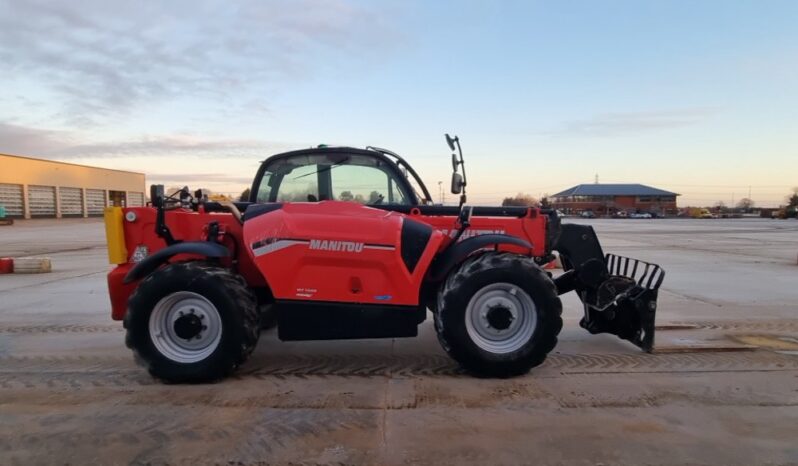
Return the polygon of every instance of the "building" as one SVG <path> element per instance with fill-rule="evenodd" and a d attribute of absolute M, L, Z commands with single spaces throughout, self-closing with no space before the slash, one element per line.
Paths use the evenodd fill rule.
<path fill-rule="evenodd" d="M 116 170 L 17 156 L 0 154 L 0 205 L 4 206 L 8 217 L 15 218 L 42 218 L 83 217 L 102 215 L 105 206 L 143 206 L 145 201 L 145 176 L 141 173 Z"/>
<path fill-rule="evenodd" d="M 553 207 L 569 214 L 577 214 L 587 211 L 591 211 L 597 215 L 614 215 L 620 212 L 632 213 L 637 212 L 645 212 L 666 215 L 672 215 L 677 213 L 676 198 L 679 194 L 639 184 L 581 184 L 551 196 L 551 203 Z"/>

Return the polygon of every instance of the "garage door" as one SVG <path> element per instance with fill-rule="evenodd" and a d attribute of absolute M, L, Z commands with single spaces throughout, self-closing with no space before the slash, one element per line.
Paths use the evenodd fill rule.
<path fill-rule="evenodd" d="M 140 207 L 144 206 L 144 194 L 137 192 L 128 192 L 127 201 L 127 207 Z"/>
<path fill-rule="evenodd" d="M 60 207 L 62 216 L 82 216 L 83 212 L 83 203 L 82 190 L 79 188 L 59 187 Z"/>
<path fill-rule="evenodd" d="M 90 189 L 86 189 L 86 195 L 87 207 L 88 215 L 102 215 L 105 207 L 105 190 Z"/>
<path fill-rule="evenodd" d="M 23 192 L 22 185 L 12 184 L 4 184 L 0 183 L 0 205 L 4 206 L 6 211 L 6 216 L 11 217 L 24 217 Z"/>
<path fill-rule="evenodd" d="M 56 213 L 56 197 L 55 187 L 30 185 L 28 188 L 28 200 L 30 208 L 30 213 L 32 217 L 54 217 Z"/>

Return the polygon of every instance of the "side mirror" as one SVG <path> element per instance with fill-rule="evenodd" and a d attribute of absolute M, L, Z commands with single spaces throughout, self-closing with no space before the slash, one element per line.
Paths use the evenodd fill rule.
<path fill-rule="evenodd" d="M 463 176 L 456 172 L 452 174 L 451 185 L 451 194 L 460 194 L 464 185 Z"/>
<path fill-rule="evenodd" d="M 456 138 L 457 137 L 453 138 L 448 134 L 445 134 L 446 140 L 449 147 L 453 152 L 455 149 L 455 144 Z"/>

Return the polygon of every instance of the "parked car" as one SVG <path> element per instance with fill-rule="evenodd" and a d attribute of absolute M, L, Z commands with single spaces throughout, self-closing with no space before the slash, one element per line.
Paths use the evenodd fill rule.
<path fill-rule="evenodd" d="M 596 218 L 596 216 L 594 212 L 592 211 L 585 211 L 580 214 L 580 216 L 583 218 Z"/>
<path fill-rule="evenodd" d="M 651 219 L 652 217 L 653 216 L 649 213 L 645 212 L 642 212 L 638 213 L 632 213 L 629 217 L 629 218 L 642 219 Z"/>

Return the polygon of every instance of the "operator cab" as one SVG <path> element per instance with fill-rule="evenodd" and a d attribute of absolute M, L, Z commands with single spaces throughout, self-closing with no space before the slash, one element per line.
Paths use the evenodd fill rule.
<path fill-rule="evenodd" d="M 256 203 L 292 202 L 315 202 L 329 200 L 357 202 L 368 206 L 414 206 L 431 202 L 428 191 L 416 174 L 403 166 L 401 158 L 392 160 L 389 152 L 375 149 L 366 150 L 346 147 L 321 147 L 275 155 L 263 162 L 254 181 L 249 200 Z"/>
<path fill-rule="evenodd" d="M 237 203 L 242 213 L 251 204 L 294 202 L 315 202 L 329 200 L 358 202 L 367 206 L 406 214 L 416 211 L 427 216 L 459 216 L 465 201 L 465 175 L 464 164 L 458 138 L 446 135 L 447 144 L 456 154 L 452 154 L 452 193 L 460 195 L 460 205 L 435 205 L 427 188 L 417 173 L 407 161 L 393 151 L 370 146 L 365 149 L 321 146 L 314 148 L 288 152 L 271 156 L 262 163 L 253 182 L 248 203 Z M 523 217 L 528 215 L 528 207 L 476 207 L 469 211 L 475 216 Z"/>

